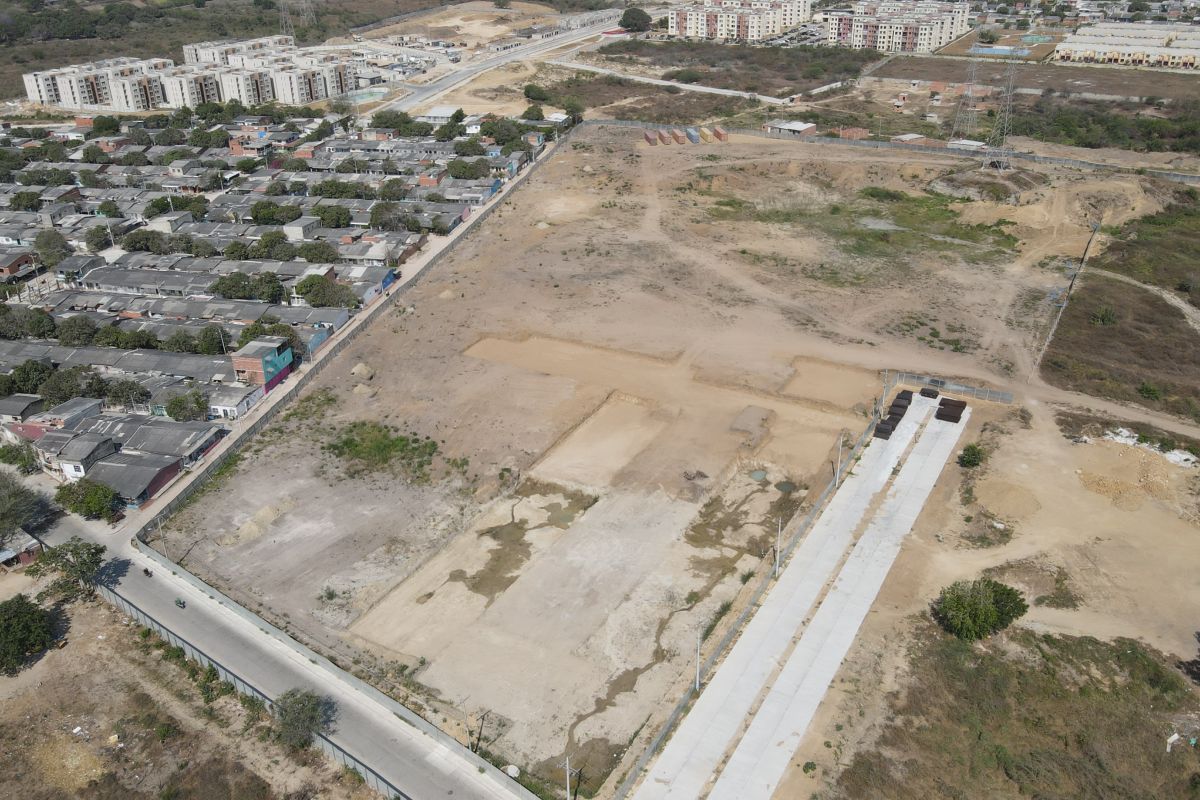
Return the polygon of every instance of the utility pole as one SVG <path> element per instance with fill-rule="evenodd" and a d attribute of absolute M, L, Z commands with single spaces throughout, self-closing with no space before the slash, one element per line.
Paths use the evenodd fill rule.
<path fill-rule="evenodd" d="M 840 473 L 842 457 L 843 436 L 842 432 L 839 431 L 837 458 L 835 466 L 835 479 L 834 483 L 835 487 L 840 483 Z"/>
<path fill-rule="evenodd" d="M 564 767 L 566 776 L 566 800 L 571 800 L 571 773 L 569 755 L 566 755 Z"/>
<path fill-rule="evenodd" d="M 777 579 L 779 575 L 780 563 L 780 555 L 781 535 L 782 519 L 780 516 L 777 520 L 777 533 L 776 538 L 773 577 Z"/>
<path fill-rule="evenodd" d="M 696 649 L 695 672 L 695 691 L 699 693 L 701 689 L 701 631 L 697 627 L 696 636 Z"/>

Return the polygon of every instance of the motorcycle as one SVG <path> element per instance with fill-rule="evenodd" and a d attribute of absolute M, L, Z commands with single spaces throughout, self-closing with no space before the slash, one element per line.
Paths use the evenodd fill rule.
<path fill-rule="evenodd" d="M 153 574 L 151 570 L 147 568 L 143 568 L 143 573 L 147 578 L 152 577 Z"/>
<path fill-rule="evenodd" d="M 182 599 L 176 598 L 175 603 L 176 606 L 182 609 L 186 607 L 186 603 Z"/>

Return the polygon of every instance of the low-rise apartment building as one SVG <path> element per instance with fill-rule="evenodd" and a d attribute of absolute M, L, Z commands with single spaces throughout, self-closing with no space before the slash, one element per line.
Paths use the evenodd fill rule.
<path fill-rule="evenodd" d="M 1200 30 L 1188 25 L 1175 25 L 1123 23 L 1104 23 L 1083 27 L 1056 46 L 1054 58 L 1061 62 L 1110 64 L 1130 66 L 1175 69 L 1197 69 L 1200 65 Z"/>

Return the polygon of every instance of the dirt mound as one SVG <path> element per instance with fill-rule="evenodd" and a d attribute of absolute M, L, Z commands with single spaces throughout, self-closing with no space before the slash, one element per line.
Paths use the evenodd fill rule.
<path fill-rule="evenodd" d="M 1013 202 L 1024 192 L 1046 184 L 1047 180 L 1043 174 L 1018 168 L 1002 171 L 974 168 L 952 173 L 938 178 L 930 183 L 930 189 L 940 193 L 970 200 L 978 200 L 996 202 Z"/>

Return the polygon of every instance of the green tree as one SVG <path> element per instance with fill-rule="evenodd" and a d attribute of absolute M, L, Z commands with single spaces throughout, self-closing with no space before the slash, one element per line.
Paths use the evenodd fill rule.
<path fill-rule="evenodd" d="M 278 697 L 272 705 L 276 732 L 280 741 L 289 747 L 300 749 L 308 747 L 317 733 L 323 733 L 329 730 L 336 716 L 336 704 L 330 698 L 320 696 L 310 690 L 290 689 Z"/>
<path fill-rule="evenodd" d="M 86 316 L 76 315 L 63 320 L 57 326 L 57 336 L 60 345 L 77 347 L 89 345 L 95 337 L 97 328 L 94 322 Z"/>
<path fill-rule="evenodd" d="M 972 468 L 980 466 L 986 458 L 986 451 L 979 443 L 972 443 L 965 446 L 957 459 L 957 463 L 964 468 Z"/>
<path fill-rule="evenodd" d="M 493 0 L 494 7 L 503 10 L 511 8 L 511 0 Z"/>
<path fill-rule="evenodd" d="M 252 279 L 250 290 L 252 296 L 256 299 L 264 302 L 278 304 L 283 300 L 285 293 L 284 287 L 276 274 L 272 272 L 257 273 Z"/>
<path fill-rule="evenodd" d="M 456 155 L 461 156 L 475 157 L 485 155 L 486 150 L 476 135 L 467 139 L 455 141 L 454 146 L 454 151 Z"/>
<path fill-rule="evenodd" d="M 15 193 L 10 197 L 9 204 L 9 209 L 17 211 L 36 212 L 40 205 L 40 196 L 38 192 L 30 191 L 20 191 Z"/>
<path fill-rule="evenodd" d="M 48 548 L 39 559 L 26 569 L 26 574 L 35 579 L 49 578 L 52 582 L 37 595 L 39 602 L 47 597 L 57 597 L 68 601 L 93 595 L 96 578 L 104 561 L 105 545 L 85 541 L 75 535 L 61 545 Z M 85 478 L 77 482 L 63 485 L 59 490 L 70 489 L 69 493 L 80 498 L 80 507 L 97 512 L 96 516 L 111 518 L 116 496 L 110 489 Z M 112 503 L 105 509 L 101 508 L 106 497 Z"/>
<path fill-rule="evenodd" d="M 45 266 L 53 268 L 65 258 L 71 254 L 72 250 L 65 238 L 61 233 L 53 229 L 45 229 L 40 231 L 35 238 L 34 245 L 40 261 Z"/>
<path fill-rule="evenodd" d="M 305 243 L 296 248 L 296 255 L 310 263 L 332 263 L 340 261 L 340 257 L 336 248 L 327 241 Z"/>
<path fill-rule="evenodd" d="M 99 215 L 106 217 L 113 218 L 121 216 L 120 208 L 116 202 L 110 199 L 108 199 L 101 202 L 97 209 Z"/>
<path fill-rule="evenodd" d="M 89 164 L 100 164 L 109 162 L 108 155 L 98 146 L 93 144 L 89 144 L 83 148 L 81 155 L 83 162 Z"/>
<path fill-rule="evenodd" d="M 352 217 L 350 210 L 342 206 L 330 205 L 332 206 L 317 206 L 314 211 L 315 215 L 320 219 L 323 226 L 329 228 L 342 228 L 350 226 Z"/>
<path fill-rule="evenodd" d="M 392 179 L 383 182 L 379 190 L 379 200 L 392 201 L 404 199 L 407 196 L 408 188 L 404 181 L 399 179 Z"/>
<path fill-rule="evenodd" d="M 631 32 L 644 32 L 650 30 L 652 19 L 645 11 L 639 8 L 630 8 L 625 10 L 619 21 L 619 26 L 625 30 Z"/>
<path fill-rule="evenodd" d="M 16 674 L 28 661 L 30 657 L 47 649 L 53 640 L 52 618 L 50 612 L 33 602 L 25 594 L 18 594 L 0 604 L 0 672 L 11 676 Z"/>
<path fill-rule="evenodd" d="M 541 121 L 545 119 L 543 108 L 537 104 L 532 104 L 526 108 L 522 114 L 522 119 L 533 121 Z"/>
<path fill-rule="evenodd" d="M 222 355 L 228 352 L 230 342 L 228 337 L 219 325 L 212 324 L 207 326 L 202 330 L 197 339 L 197 352 L 206 355 Z"/>
<path fill-rule="evenodd" d="M 540 103 L 548 102 L 553 98 L 549 91 L 535 84 L 530 83 L 525 86 L 523 92 L 526 99 Z"/>
<path fill-rule="evenodd" d="M 129 379 L 118 379 L 110 382 L 106 392 L 106 400 L 109 405 L 120 406 L 130 411 L 135 404 L 150 400 L 151 393 L 137 382 Z"/>
<path fill-rule="evenodd" d="M 235 260 L 246 260 L 249 256 L 249 249 L 248 245 L 241 241 L 232 241 L 225 249 L 223 253 L 226 259 Z"/>
<path fill-rule="evenodd" d="M 40 492 L 30 488 L 15 475 L 10 472 L 0 472 L 0 544 L 7 542 L 16 534 L 39 524 L 48 516 L 50 509 L 48 498 Z"/>
<path fill-rule="evenodd" d="M 259 160 L 255 158 L 245 158 L 237 161 L 234 165 L 236 169 L 244 174 L 248 174 L 257 170 L 260 164 Z"/>
<path fill-rule="evenodd" d="M 166 412 L 173 420 L 181 422 L 203 420 L 207 419 L 209 408 L 207 397 L 196 388 L 186 393 L 170 398 L 166 405 Z"/>
<path fill-rule="evenodd" d="M 578 122 L 581 119 L 585 109 L 583 102 L 577 97 L 572 96 L 566 98 L 563 102 L 563 109 L 565 113 L 571 117 L 574 122 Z"/>
<path fill-rule="evenodd" d="M 447 171 L 452 178 L 480 179 L 489 175 L 492 170 L 491 163 L 486 159 L 469 160 L 456 158 L 448 163 Z"/>
<path fill-rule="evenodd" d="M 10 374 L 12 390 L 18 393 L 35 394 L 41 386 L 55 371 L 52 365 L 32 360 L 28 360 L 16 366 Z"/>
<path fill-rule="evenodd" d="M 1025 614 L 1028 607 L 1021 592 L 1014 588 L 988 578 L 972 581 L 958 581 L 943 589 L 933 606 L 933 617 L 947 632 L 966 641 L 977 641 L 1000 631 Z"/>
<path fill-rule="evenodd" d="M 338 283 L 327 277 L 318 275 L 311 275 L 300 281 L 296 286 L 296 293 L 305 299 L 308 304 L 314 307 L 325 307 L 356 308 L 359 304 L 358 298 L 350 288 Z"/>
<path fill-rule="evenodd" d="M 115 238 L 109 225 L 104 224 L 91 226 L 85 234 L 85 242 L 89 250 L 96 253 L 108 248 L 114 244 Z"/>
<path fill-rule="evenodd" d="M 4 463 L 14 467 L 22 474 L 31 474 L 37 471 L 38 467 L 37 456 L 31 445 L 25 441 L 20 444 L 9 444 L 0 446 L 0 463 Z"/>
<path fill-rule="evenodd" d="M 46 379 L 41 385 L 38 393 L 42 395 L 48 406 L 52 407 L 77 397 L 91 396 L 91 390 L 97 390 L 94 396 L 103 398 L 105 387 L 101 378 L 99 384 L 92 381 L 99 378 L 88 366 L 77 366 L 67 369 L 57 371 Z"/>
<path fill-rule="evenodd" d="M 209 288 L 209 292 L 227 299 L 249 299 L 252 295 L 252 286 L 250 276 L 240 272 L 232 272 L 217 279 Z"/>
<path fill-rule="evenodd" d="M 96 137 L 112 136 L 117 135 L 120 131 L 120 123 L 118 119 L 112 116 L 102 115 L 93 118 L 92 123 L 92 135 Z"/>
<path fill-rule="evenodd" d="M 168 352 L 187 353 L 195 353 L 197 344 L 195 338 L 185 330 L 177 330 L 160 344 L 160 349 Z"/>

